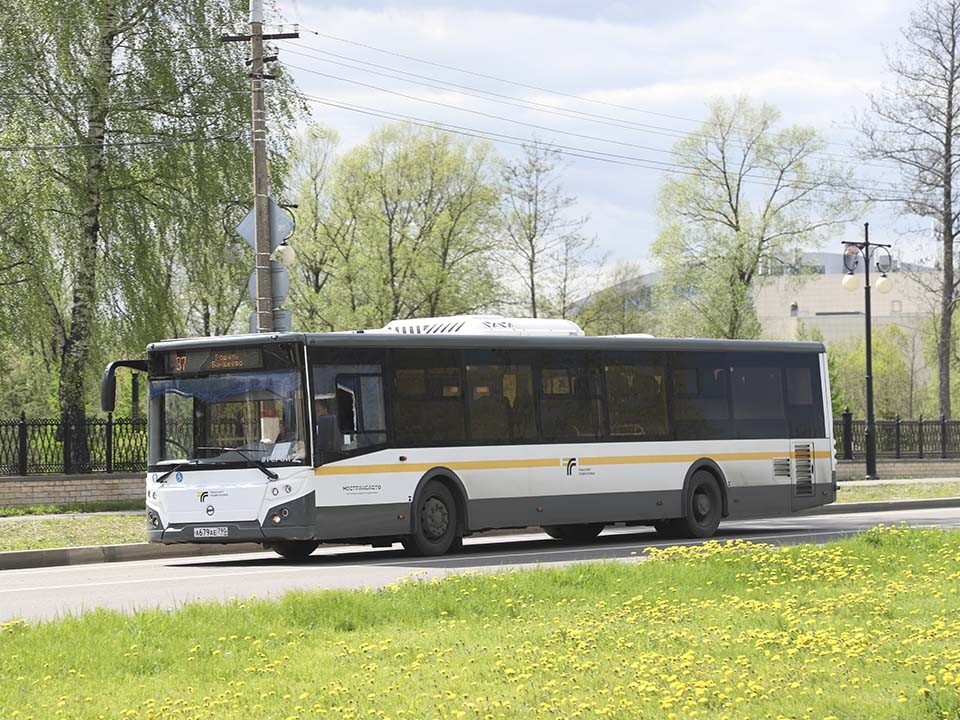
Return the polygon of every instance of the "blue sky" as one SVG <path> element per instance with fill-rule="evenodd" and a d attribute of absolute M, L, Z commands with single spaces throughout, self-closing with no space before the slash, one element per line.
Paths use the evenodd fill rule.
<path fill-rule="evenodd" d="M 663 161 L 676 137 L 695 128 L 711 98 L 745 93 L 755 101 L 772 103 L 782 111 L 784 125 L 813 125 L 831 142 L 830 153 L 851 156 L 851 118 L 866 105 L 866 97 L 887 82 L 884 51 L 893 52 L 914 3 L 903 0 L 699 0 L 668 2 L 574 2 L 570 0 L 493 0 L 471 3 L 442 1 L 321 3 L 314 0 L 278 0 L 274 20 L 301 24 L 301 40 L 279 43 L 280 56 L 306 93 L 339 102 L 524 138 L 536 136 L 570 146 Z M 614 260 L 637 260 L 650 269 L 649 246 L 657 232 L 657 189 L 662 178 L 660 171 L 569 157 L 564 173 L 565 189 L 578 198 L 581 213 L 591 216 L 587 229 Z M 360 142 L 382 119 L 313 103 L 314 119 L 339 131 L 345 147 Z M 517 108 L 458 92 L 371 74 L 369 70 L 394 74 L 398 71 L 426 76 L 434 84 L 443 81 L 557 108 L 548 112 Z M 906 224 L 883 209 L 870 212 L 871 238 L 898 242 L 904 258 L 922 255 L 918 241 L 899 237 Z M 599 122 L 560 116 L 565 110 L 602 115 L 612 119 Z M 439 66 L 443 65 L 541 88 L 537 90 Z M 847 228 L 847 238 L 860 237 L 862 224 Z M 877 177 L 877 169 L 857 170 L 863 177 Z M 506 156 L 518 150 L 503 144 L 497 149 Z M 416 62 L 390 52 L 433 63 Z"/>

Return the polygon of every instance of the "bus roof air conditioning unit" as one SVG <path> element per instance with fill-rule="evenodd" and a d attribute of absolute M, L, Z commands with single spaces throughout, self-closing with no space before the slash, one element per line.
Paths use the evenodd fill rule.
<path fill-rule="evenodd" d="M 400 334 L 414 334 L 418 335 L 433 334 L 531 336 L 583 336 L 584 332 L 577 324 L 567 320 L 532 318 L 508 318 L 496 315 L 462 315 L 458 316 L 401 320 L 393 320 L 378 332 L 390 332 Z"/>

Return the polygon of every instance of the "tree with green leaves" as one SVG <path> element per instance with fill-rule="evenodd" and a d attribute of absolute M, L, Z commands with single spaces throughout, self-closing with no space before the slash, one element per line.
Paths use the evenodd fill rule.
<path fill-rule="evenodd" d="M 501 294 L 493 265 L 497 195 L 492 176 L 492 151 L 489 145 L 457 139 L 442 131 L 394 124 L 373 132 L 368 141 L 333 161 L 330 135 L 313 133 L 299 144 L 291 186 L 301 207 L 294 242 L 305 261 L 296 267 L 293 288 L 294 323 L 300 328 L 310 330 L 379 327 L 394 319 L 476 312 L 491 307 Z"/>
<path fill-rule="evenodd" d="M 3 197 L 0 214 L 17 218 L 0 231 L 4 262 L 0 282 L 17 284 L 23 310 L 13 323 L 27 338 L 39 332 L 55 350 L 47 359 L 58 371 L 58 404 L 63 421 L 83 426 L 89 381 L 98 375 L 105 358 L 124 352 L 141 352 L 147 342 L 164 336 L 200 331 L 221 332 L 231 328 L 244 284 L 239 264 L 224 263 L 222 249 L 229 241 L 222 225 L 224 203 L 250 198 L 250 156 L 244 138 L 249 117 L 248 86 L 241 48 L 221 44 L 219 33 L 244 18 L 244 5 L 228 0 L 174 0 L 164 3 L 130 0 L 69 1 L 25 0 L 14 16 L 4 12 L 4 75 L 18 92 L 9 106 L 10 125 L 4 133 L 5 156 L 15 165 L 19 182 L 35 186 L 25 203 Z M 276 120 L 290 117 L 289 82 L 281 79 L 272 109 Z"/>
<path fill-rule="evenodd" d="M 524 314 L 534 317 L 549 315 L 567 318 L 576 300 L 590 294 L 594 288 L 583 285 L 585 278 L 598 276 L 594 271 L 603 261 L 596 256 L 596 241 L 584 236 L 582 230 L 588 218 L 572 214 L 577 200 L 566 194 L 562 186 L 560 153 L 548 144 L 535 141 L 523 146 L 523 154 L 518 158 L 502 162 L 500 184 L 500 231 L 503 249 L 503 262 L 510 270 L 514 280 L 522 289 L 516 302 Z"/>
<path fill-rule="evenodd" d="M 651 249 L 664 274 L 654 296 L 665 334 L 729 338 L 759 337 L 760 327 L 754 308 L 754 287 L 763 280 L 759 272 L 765 262 L 777 260 L 822 241 L 825 235 L 856 216 L 856 209 L 846 188 L 849 184 L 848 173 L 821 158 L 826 145 L 814 129 L 799 127 L 776 130 L 781 114 L 770 105 L 754 106 L 744 97 L 714 102 L 702 127 L 677 143 L 673 149 L 674 163 L 682 169 L 667 177 L 661 186 L 659 213 L 663 227 Z"/>
<path fill-rule="evenodd" d="M 935 386 L 923 360 L 923 339 L 921 329 L 907 329 L 891 324 L 874 333 L 872 350 L 876 416 L 882 418 L 893 418 L 899 415 L 904 418 L 916 418 L 920 413 L 930 417 L 936 412 Z M 828 360 L 831 372 L 831 391 L 837 408 L 849 407 L 854 415 L 861 418 L 865 416 L 865 341 L 863 337 L 835 343 L 828 349 Z"/>
<path fill-rule="evenodd" d="M 935 223 L 941 273 L 939 284 L 928 289 L 939 299 L 937 349 L 939 411 L 946 416 L 951 416 L 951 356 L 954 348 L 953 319 L 960 297 L 960 278 L 954 244 L 960 229 L 960 144 L 956 141 L 960 128 L 960 0 L 926 0 L 918 5 L 902 32 L 904 42 L 887 56 L 887 65 L 894 82 L 871 96 L 869 110 L 858 122 L 864 139 L 863 155 L 867 158 L 888 161 L 898 166 L 903 182 L 892 192 L 878 190 L 872 193 L 875 200 L 895 203 L 905 214 L 929 218 Z"/>

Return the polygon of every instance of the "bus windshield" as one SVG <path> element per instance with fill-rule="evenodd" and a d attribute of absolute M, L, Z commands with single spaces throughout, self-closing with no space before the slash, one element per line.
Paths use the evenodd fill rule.
<path fill-rule="evenodd" d="M 243 463 L 252 460 L 263 463 L 299 463 L 305 459 L 305 429 L 300 372 L 285 370 L 227 373 L 205 376 L 153 380 L 150 385 L 150 422 L 149 461 L 151 465 L 192 461 L 202 464 Z"/>

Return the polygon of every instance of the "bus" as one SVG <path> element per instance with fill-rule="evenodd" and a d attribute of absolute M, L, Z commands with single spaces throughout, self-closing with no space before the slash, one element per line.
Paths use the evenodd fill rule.
<path fill-rule="evenodd" d="M 399 541 L 411 554 L 440 555 L 459 547 L 465 536 L 491 529 L 539 527 L 555 539 L 586 542 L 611 525 L 652 526 L 662 537 L 711 537 L 721 521 L 787 515 L 836 500 L 834 439 L 826 356 L 821 343 L 659 338 L 648 336 L 586 336 L 570 321 L 467 316 L 394 322 L 377 331 L 260 334 L 168 340 L 149 345 L 146 360 L 117 360 L 106 367 L 101 389 L 104 410 L 113 410 L 116 369 L 125 366 L 146 370 L 149 382 L 148 458 L 146 508 L 148 541 L 160 543 L 259 543 L 288 559 L 304 559 L 322 543 L 361 543 L 383 548 Z"/>

